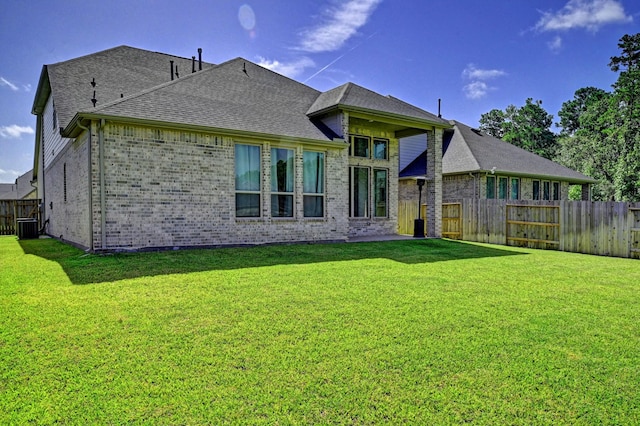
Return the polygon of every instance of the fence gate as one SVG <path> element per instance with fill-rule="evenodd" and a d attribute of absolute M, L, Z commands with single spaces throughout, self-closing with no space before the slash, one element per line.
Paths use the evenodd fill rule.
<path fill-rule="evenodd" d="M 524 205 L 506 204 L 506 233 L 507 245 L 514 245 L 532 248 L 558 249 L 560 245 L 560 219 L 559 206 L 555 205 Z"/>
<path fill-rule="evenodd" d="M 442 203 L 442 237 L 460 240 L 462 239 L 462 203 Z"/>

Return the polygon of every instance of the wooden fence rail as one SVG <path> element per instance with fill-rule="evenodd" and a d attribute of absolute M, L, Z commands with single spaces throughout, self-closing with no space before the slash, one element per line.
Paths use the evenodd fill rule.
<path fill-rule="evenodd" d="M 22 200 L 0 200 L 0 235 L 12 235 L 16 234 L 16 220 L 20 218 L 26 218 L 39 219 L 39 208 L 40 200 L 36 199 L 26 199 Z M 40 224 L 38 224 L 38 229 L 40 228 Z"/>
<path fill-rule="evenodd" d="M 469 241 L 547 249 L 555 249 L 563 251 L 620 257 L 640 258 L 640 203 L 572 201 L 520 201 L 463 199 L 458 203 L 444 203 L 443 208 L 443 232 L 452 222 L 452 205 L 460 203 L 461 219 L 461 238 Z"/>

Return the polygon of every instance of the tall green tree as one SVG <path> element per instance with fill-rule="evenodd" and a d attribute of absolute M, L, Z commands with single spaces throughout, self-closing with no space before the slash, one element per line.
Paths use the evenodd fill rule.
<path fill-rule="evenodd" d="M 611 94 L 599 89 L 589 88 L 584 88 L 576 91 L 573 100 L 564 103 L 559 113 L 561 120 L 559 124 L 562 128 L 558 142 L 558 151 L 554 160 L 573 169 L 581 172 L 599 181 L 592 187 L 592 196 L 594 200 L 615 200 L 614 177 L 614 170 L 618 160 L 617 150 L 613 148 L 616 144 L 616 140 L 611 129 L 615 126 L 615 116 L 610 113 L 613 99 Z"/>
<path fill-rule="evenodd" d="M 553 123 L 553 116 L 542 107 L 542 101 L 528 98 L 523 106 L 519 108 L 510 104 L 504 111 L 496 109 L 480 116 L 480 129 L 493 136 L 549 159 L 554 157 L 557 145 L 556 136 L 550 129 Z"/>
<path fill-rule="evenodd" d="M 629 201 L 640 201 L 640 104 L 639 100 L 640 78 L 640 33 L 633 35 L 626 35 L 621 38 L 618 46 L 621 51 L 621 55 L 612 57 L 609 66 L 613 72 L 619 72 L 618 80 L 614 84 L 614 103 L 612 107 L 616 115 L 618 127 L 614 129 L 618 147 L 620 151 L 619 160 L 616 165 L 614 182 L 616 198 Z"/>
<path fill-rule="evenodd" d="M 576 91 L 573 99 L 564 103 L 559 113 L 561 131 L 558 154 L 555 159 L 561 163 L 580 171 L 598 180 L 598 184 L 594 186 L 593 199 L 603 200 L 640 201 L 640 34 L 623 36 L 618 44 L 620 55 L 612 57 L 609 66 L 612 72 L 620 73 L 611 93 L 592 87 L 583 88 Z"/>

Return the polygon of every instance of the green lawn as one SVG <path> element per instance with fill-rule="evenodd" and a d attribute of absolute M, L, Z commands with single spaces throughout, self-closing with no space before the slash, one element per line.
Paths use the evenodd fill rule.
<path fill-rule="evenodd" d="M 80 424 L 458 424 L 640 424 L 640 261 L 439 240 L 416 240 L 373 243 L 280 246 L 209 250 L 193 250 L 101 256 L 89 255 L 50 239 L 18 241 L 15 237 L 0 237 L 0 424 L 49 423 Z"/>

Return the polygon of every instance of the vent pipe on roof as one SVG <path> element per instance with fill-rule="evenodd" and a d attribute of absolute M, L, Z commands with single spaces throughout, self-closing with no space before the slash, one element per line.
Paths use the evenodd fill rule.
<path fill-rule="evenodd" d="M 439 97 L 438 102 L 438 118 L 442 118 L 441 111 L 441 100 Z"/>
<path fill-rule="evenodd" d="M 96 96 L 96 92 L 94 89 L 93 94 L 93 98 L 91 100 L 93 104 L 94 108 L 95 107 L 97 102 Z"/>
<path fill-rule="evenodd" d="M 175 74 L 176 78 L 179 78 L 178 66 L 176 64 L 175 70 Z"/>
<path fill-rule="evenodd" d="M 202 70 L 202 48 L 198 48 L 198 52 L 199 60 L 198 58 L 199 64 L 199 70 Z"/>
<path fill-rule="evenodd" d="M 195 65 L 195 56 L 192 56 L 192 73 L 195 73 L 196 72 Z"/>
<path fill-rule="evenodd" d="M 171 80 L 174 80 L 174 66 L 173 68 L 174 61 L 172 60 L 170 60 Z"/>

